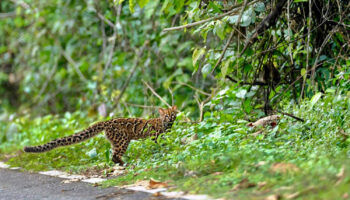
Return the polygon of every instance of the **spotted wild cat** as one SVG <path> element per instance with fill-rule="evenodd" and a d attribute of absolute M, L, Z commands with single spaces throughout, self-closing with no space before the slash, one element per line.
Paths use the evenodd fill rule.
<path fill-rule="evenodd" d="M 38 153 L 48 151 L 61 146 L 69 145 L 81 142 L 94 136 L 103 131 L 104 131 L 107 139 L 111 142 L 112 146 L 113 154 L 112 161 L 121 165 L 123 165 L 122 156 L 125 152 L 131 140 L 134 140 L 154 136 L 157 138 L 160 134 L 165 132 L 170 129 L 172 125 L 176 118 L 177 109 L 175 105 L 173 107 L 166 109 L 159 108 L 160 117 L 147 120 L 138 118 L 120 118 L 112 119 L 107 121 L 99 122 L 91 126 L 86 129 L 72 135 L 51 141 L 43 145 L 30 147 L 24 147 L 24 152 L 29 152 Z"/>

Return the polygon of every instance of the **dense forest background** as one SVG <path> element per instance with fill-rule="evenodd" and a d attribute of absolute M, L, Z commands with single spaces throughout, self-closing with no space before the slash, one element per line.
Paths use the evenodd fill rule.
<path fill-rule="evenodd" d="M 141 81 L 145 81 L 169 103 L 177 104 L 181 110 L 189 112 L 195 117 L 199 115 L 198 105 L 212 98 L 220 91 L 226 88 L 247 89 L 253 93 L 249 96 L 241 95 L 243 100 L 237 102 L 239 109 L 243 109 L 247 115 L 258 110 L 268 103 L 275 108 L 282 99 L 297 103 L 304 97 L 310 98 L 317 93 L 339 86 L 346 91 L 348 87 L 349 47 L 349 4 L 345 1 L 319 1 L 311 3 L 311 8 L 307 1 L 196 1 L 138 1 L 136 6 L 130 2 L 94 1 L 1 1 L 1 92 L 1 112 L 29 112 L 36 115 L 81 111 L 86 110 L 92 112 L 98 108 L 107 110 L 105 115 L 113 112 L 117 116 L 123 115 L 128 109 L 132 115 L 140 115 L 140 109 L 134 109 L 136 104 L 140 106 L 165 106 L 147 88 Z M 186 25 L 172 31 L 165 28 Z M 199 21 L 198 25 L 191 25 Z"/>
<path fill-rule="evenodd" d="M 136 142 L 131 145 L 125 159 L 134 165 L 128 169 L 144 177 L 155 176 L 144 169 L 157 169 L 161 166 L 158 179 L 165 179 L 170 172 L 186 179 L 174 178 L 186 189 L 186 185 L 194 185 L 194 192 L 208 193 L 215 196 L 232 196 L 232 185 L 248 180 L 255 183 L 270 180 L 266 186 L 271 188 L 296 183 L 295 191 L 303 187 L 304 177 L 310 174 L 310 181 L 316 181 L 320 174 L 336 175 L 344 162 L 349 162 L 350 148 L 350 122 L 350 5 L 348 1 L 334 0 L 219 0 L 151 0 L 108 0 L 104 1 L 92 0 L 1 0 L 0 8 L 0 154 L 13 154 L 18 157 L 9 160 L 14 166 L 27 161 L 27 169 L 62 168 L 71 171 L 79 171 L 103 163 L 110 165 L 109 144 L 104 143 L 102 136 L 83 144 L 88 147 L 76 146 L 41 155 L 27 155 L 17 152 L 25 145 L 33 145 L 74 133 L 95 121 L 118 117 L 157 117 L 157 107 L 177 106 L 180 112 L 171 133 L 163 138 L 166 147 L 157 146 L 150 140 Z M 284 176 L 264 177 L 267 169 L 277 163 L 290 163 L 303 170 Z M 246 125 L 262 117 L 279 114 L 281 119 L 276 125 L 257 128 Z M 216 175 L 217 184 L 209 185 L 213 189 L 206 190 L 190 178 L 193 174 L 197 177 L 209 182 L 215 179 L 209 175 L 218 172 L 223 173 Z M 62 161 L 53 160 L 44 164 L 42 157 L 55 157 L 63 152 L 66 156 Z M 339 187 L 348 187 L 348 181 Z M 294 119 L 280 113 L 291 114 Z M 264 162 L 262 169 L 256 164 Z M 131 175 L 125 178 L 136 179 Z"/>

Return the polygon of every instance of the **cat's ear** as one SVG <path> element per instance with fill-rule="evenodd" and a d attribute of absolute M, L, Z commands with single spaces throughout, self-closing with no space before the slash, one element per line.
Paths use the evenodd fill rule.
<path fill-rule="evenodd" d="M 177 106 L 175 105 L 171 107 L 173 111 L 174 110 L 177 110 Z"/>
<path fill-rule="evenodd" d="M 165 110 L 161 108 L 158 109 L 158 110 L 160 114 L 160 115 L 164 115 L 165 114 Z"/>

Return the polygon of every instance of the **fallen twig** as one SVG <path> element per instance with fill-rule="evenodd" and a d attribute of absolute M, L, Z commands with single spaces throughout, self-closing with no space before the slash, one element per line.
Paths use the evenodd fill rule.
<path fill-rule="evenodd" d="M 300 118 L 288 113 L 282 112 L 278 110 L 277 111 L 277 112 L 290 117 L 300 121 L 305 122 L 305 120 L 301 118 Z"/>

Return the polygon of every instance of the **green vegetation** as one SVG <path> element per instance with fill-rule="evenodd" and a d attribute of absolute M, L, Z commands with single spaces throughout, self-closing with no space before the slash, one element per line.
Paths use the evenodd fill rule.
<path fill-rule="evenodd" d="M 233 111 L 225 110 L 205 113 L 205 121 L 194 125 L 178 122 L 169 134 L 164 134 L 157 145 L 150 139 L 132 142 L 124 158 L 128 165 L 128 173 L 124 176 L 104 182 L 104 186 L 130 184 L 138 180 L 148 179 L 152 178 L 157 180 L 170 181 L 184 191 L 199 193 L 206 193 L 216 197 L 255 198 L 262 198 L 272 194 L 283 194 L 288 195 L 306 190 L 302 196 L 308 198 L 323 199 L 342 197 L 350 185 L 349 167 L 350 141 L 348 137 L 350 126 L 350 99 L 341 95 L 327 94 L 317 101 L 306 101 L 298 108 L 286 107 L 285 110 L 293 110 L 293 113 L 307 120 L 301 123 L 286 117 L 282 118 L 277 126 L 264 128 L 262 133 L 257 136 L 252 135 L 256 130 L 245 125 L 248 121 L 226 117 Z M 113 165 L 110 160 L 109 145 L 101 135 L 86 142 L 72 146 L 58 149 L 42 154 L 25 154 L 17 152 L 25 145 L 42 143 L 61 136 L 71 134 L 82 126 L 87 126 L 91 119 L 87 120 L 86 116 L 80 113 L 65 114 L 62 118 L 51 116 L 34 119 L 30 119 L 25 117 L 14 120 L 10 127 L 2 126 L 2 129 L 16 129 L 19 137 L 10 139 L 0 146 L 2 153 L 14 152 L 16 156 L 9 159 L 7 163 L 14 166 L 20 166 L 29 170 L 37 170 L 60 169 L 78 173 L 94 166 L 107 170 Z M 234 186 L 246 179 L 253 185 L 265 184 L 261 187 L 243 188 L 237 191 L 233 190 Z M 287 172 L 273 172 L 273 166 L 277 163 L 291 163 L 294 167 L 286 166 Z M 214 98 L 228 97 L 232 90 L 227 90 Z M 345 172 L 344 177 L 336 177 L 344 166 Z M 186 116 L 181 112 L 178 121 Z M 333 185 L 342 178 L 341 183 Z M 191 139 L 196 134 L 198 139 Z"/>
<path fill-rule="evenodd" d="M 151 139 L 132 141 L 124 158 L 127 165 L 125 175 L 104 182 L 103 186 L 130 184 L 140 180 L 154 179 L 168 182 L 179 190 L 232 199 L 262 199 L 282 196 L 283 199 L 332 199 L 349 198 L 350 174 L 350 50 L 349 45 L 350 7 L 343 1 L 288 1 L 212 1 L 200 0 L 134 1 L 94 1 L 90 0 L 70 1 L 63 0 L 43 1 L 32 0 L 6 1 L 0 2 L 0 159 L 13 166 L 18 166 L 31 171 L 58 169 L 76 173 L 98 168 L 104 173 L 114 166 L 111 160 L 110 144 L 105 140 L 103 134 L 82 143 L 40 154 L 26 154 L 22 152 L 24 146 L 41 144 L 60 137 L 73 134 L 95 122 L 116 117 L 142 117 L 149 118 L 157 116 L 157 106 L 165 107 L 164 103 L 147 87 L 146 83 L 169 104 L 177 105 L 180 111 L 171 131 L 163 135 L 155 144 Z M 305 120 L 301 122 L 280 113 L 281 119 L 272 125 L 251 127 L 246 124 L 279 111 L 286 112 Z M 205 19 L 210 19 L 196 25 L 192 24 Z M 184 25 L 174 30 L 164 29 Z M 266 17 L 273 12 L 272 19 Z"/>

